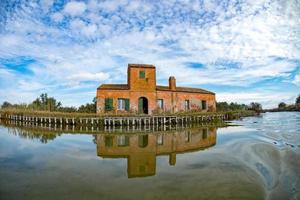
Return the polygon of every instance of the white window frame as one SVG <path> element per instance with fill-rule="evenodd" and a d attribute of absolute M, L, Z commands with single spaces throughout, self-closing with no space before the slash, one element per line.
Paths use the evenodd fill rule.
<path fill-rule="evenodd" d="M 185 106 L 185 110 L 190 110 L 190 100 L 185 100 L 184 105 Z"/>
<path fill-rule="evenodd" d="M 158 108 L 163 110 L 164 108 L 164 100 L 162 99 L 157 99 L 157 106 Z"/>
<path fill-rule="evenodd" d="M 187 143 L 191 142 L 192 138 L 192 135 L 190 131 L 186 131 L 185 134 L 185 142 Z"/>
<path fill-rule="evenodd" d="M 126 141 L 126 136 L 124 135 L 118 135 L 117 140 L 118 146 L 119 146 L 123 147 L 121 146 L 127 146 Z"/>
<path fill-rule="evenodd" d="M 157 145 L 163 145 L 164 143 L 164 138 L 163 134 L 158 134 L 157 137 Z"/>
<path fill-rule="evenodd" d="M 125 110 L 125 99 L 123 98 L 118 98 L 118 110 Z"/>

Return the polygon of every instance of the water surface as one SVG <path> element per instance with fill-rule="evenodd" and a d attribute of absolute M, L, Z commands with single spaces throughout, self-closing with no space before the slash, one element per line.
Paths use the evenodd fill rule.
<path fill-rule="evenodd" d="M 188 128 L 175 128 L 156 130 L 151 129 L 136 131 L 93 131 L 62 131 L 45 128 L 30 128 L 24 125 L 14 126 L 1 124 L 0 131 L 0 199 L 300 199 L 300 113 L 292 112 L 288 113 L 266 113 L 258 117 L 249 117 L 242 120 L 230 122 L 233 126 L 220 128 L 213 125 L 206 125 Z"/>

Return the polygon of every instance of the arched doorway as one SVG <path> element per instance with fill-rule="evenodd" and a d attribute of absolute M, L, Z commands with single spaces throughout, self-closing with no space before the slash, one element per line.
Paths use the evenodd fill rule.
<path fill-rule="evenodd" d="M 139 105 L 138 109 L 139 113 L 148 114 L 148 102 L 147 98 L 143 97 L 140 97 L 139 100 Z"/>

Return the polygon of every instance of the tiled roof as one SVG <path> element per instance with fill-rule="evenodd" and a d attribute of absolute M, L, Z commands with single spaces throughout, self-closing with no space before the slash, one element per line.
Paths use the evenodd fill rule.
<path fill-rule="evenodd" d="M 210 94 L 214 94 L 214 93 L 203 89 L 197 88 L 181 87 L 176 87 L 176 91 L 179 92 L 188 92 L 199 93 Z M 158 90 L 165 91 L 170 91 L 169 87 L 167 86 L 158 86 L 160 85 L 156 86 L 157 91 Z"/>
<path fill-rule="evenodd" d="M 128 90 L 129 88 L 127 84 L 103 84 L 99 86 L 98 89 L 105 89 L 120 90 Z"/>
<path fill-rule="evenodd" d="M 99 86 L 98 89 L 111 90 L 128 90 L 129 88 L 127 84 L 103 84 Z M 176 87 L 176 91 L 179 92 L 187 92 L 200 93 L 209 94 L 213 94 L 215 93 L 202 89 L 198 88 L 180 87 Z M 158 86 L 160 85 L 156 86 L 156 89 L 162 91 L 170 91 L 170 90 L 168 86 Z"/>

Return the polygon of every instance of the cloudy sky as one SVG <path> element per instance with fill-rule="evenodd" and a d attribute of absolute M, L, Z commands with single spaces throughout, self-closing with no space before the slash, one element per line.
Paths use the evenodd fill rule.
<path fill-rule="evenodd" d="M 165 86 L 170 75 L 176 76 L 177 85 L 203 88 L 216 92 L 218 101 L 231 101 L 243 103 L 258 101 L 265 107 L 276 106 L 281 100 L 291 104 L 300 92 L 300 0 L 232 0 L 184 0 L 180 1 L 170 0 L 159 1 L 153 0 L 110 0 L 106 1 L 90 0 L 83 1 L 51 0 L 0 0 L 0 103 L 6 100 L 15 103 L 30 102 L 44 91 L 61 101 L 65 105 L 78 105 L 92 101 L 98 85 L 105 83 L 127 83 L 127 63 L 139 63 L 154 64 L 157 68 L 157 82 Z"/>

